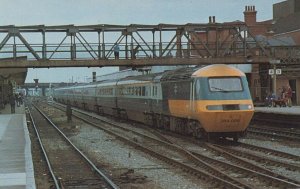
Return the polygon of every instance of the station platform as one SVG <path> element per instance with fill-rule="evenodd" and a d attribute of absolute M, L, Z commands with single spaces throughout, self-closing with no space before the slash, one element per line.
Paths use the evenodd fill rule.
<path fill-rule="evenodd" d="M 280 114 L 291 115 L 300 115 L 300 106 L 294 106 L 290 107 L 255 107 L 255 112 L 268 113 Z"/>
<path fill-rule="evenodd" d="M 34 173 L 31 150 L 31 143 L 28 130 L 26 121 L 24 105 L 22 105 L 19 107 L 16 106 L 16 114 L 10 114 L 10 105 L 6 105 L 5 109 L 0 110 L 0 189 L 34 189 L 36 188 L 35 184 Z"/>

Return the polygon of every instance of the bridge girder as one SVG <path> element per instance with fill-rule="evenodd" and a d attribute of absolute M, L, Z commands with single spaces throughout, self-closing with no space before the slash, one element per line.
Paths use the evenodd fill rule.
<path fill-rule="evenodd" d="M 39 61 L 19 60 L 12 60 L 0 61 L 0 68 L 40 68 L 63 67 L 105 67 L 124 66 L 131 67 L 152 66 L 163 65 L 167 66 L 180 65 L 199 65 L 222 64 L 262 64 L 269 63 L 270 59 L 266 57 L 254 57 L 250 60 L 244 57 L 221 57 L 217 58 L 167 58 L 145 59 L 136 59 L 132 60 L 128 59 L 120 60 L 112 60 L 108 59 L 102 60 L 47 60 L 43 61 L 43 60 Z"/>
<path fill-rule="evenodd" d="M 293 63 L 299 63 L 299 47 L 293 50 L 293 55 L 291 56 L 287 49 L 279 49 L 282 47 L 269 47 L 256 40 L 255 36 L 252 36 L 244 22 L 232 22 L 228 23 L 219 23 L 197 24 L 190 23 L 182 25 L 170 24 L 146 25 L 137 24 L 125 25 L 112 25 L 106 24 L 79 26 L 72 25 L 50 26 L 39 25 L 31 26 L 0 26 L 0 34 L 3 34 L 3 38 L 0 37 L 0 58 L 16 58 L 21 55 L 27 57 L 27 60 L 17 61 L 1 61 L 0 68 L 18 67 L 36 68 L 53 67 L 86 67 L 119 66 L 142 66 L 165 65 L 186 65 L 230 63 L 238 64 L 247 63 L 267 63 L 272 59 L 280 59 L 282 63 L 293 61 Z M 117 43 L 120 47 L 120 60 L 113 60 L 114 48 Z M 52 37 L 52 35 L 59 35 L 59 37 Z M 135 56 L 139 50 L 139 56 Z M 248 62 L 251 58 L 252 62 Z M 33 39 L 37 42 L 32 42 Z"/>

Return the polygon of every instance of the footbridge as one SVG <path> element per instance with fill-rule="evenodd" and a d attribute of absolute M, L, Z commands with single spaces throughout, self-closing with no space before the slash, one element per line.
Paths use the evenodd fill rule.
<path fill-rule="evenodd" d="M 0 68 L 38 68 L 61 67 L 92 67 L 115 66 L 128 66 L 132 67 L 162 65 L 189 65 L 229 63 L 232 64 L 265 64 L 275 59 L 281 63 L 294 64 L 299 64 L 300 56 L 298 46 L 271 47 L 256 39 L 249 31 L 248 27 L 243 22 L 220 23 L 196 24 L 191 23 L 180 25 L 169 24 L 147 25 L 112 25 L 104 24 L 79 26 L 71 25 L 49 26 L 40 25 L 28 26 L 16 26 L 12 25 L 4 26 L 0 26 Z M 114 48 L 119 45 L 119 58 L 114 57 Z"/>

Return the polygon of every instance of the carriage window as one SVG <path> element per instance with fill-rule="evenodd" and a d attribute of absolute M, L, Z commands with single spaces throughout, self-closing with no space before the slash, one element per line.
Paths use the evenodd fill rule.
<path fill-rule="evenodd" d="M 153 86 L 153 91 L 152 92 L 153 96 L 157 96 L 157 86 Z"/>
<path fill-rule="evenodd" d="M 146 96 L 145 92 L 146 90 L 144 85 L 142 88 L 142 90 L 141 95 L 144 96 Z"/>
<path fill-rule="evenodd" d="M 243 91 L 242 82 L 241 84 L 241 79 L 237 77 L 229 77 L 231 78 L 225 77 L 222 77 L 218 78 L 208 78 L 209 86 L 210 91 L 215 92 L 226 92 L 239 91 Z"/>

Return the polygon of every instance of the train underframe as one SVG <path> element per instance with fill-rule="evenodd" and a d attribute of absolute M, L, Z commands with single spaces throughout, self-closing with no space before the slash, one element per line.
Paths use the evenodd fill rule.
<path fill-rule="evenodd" d="M 208 141 L 220 138 L 224 138 L 228 137 L 233 139 L 234 141 L 238 141 L 239 138 L 244 136 L 246 135 L 246 131 L 240 132 L 206 132 L 199 122 L 198 120 L 189 119 L 185 118 L 181 118 L 172 116 L 153 113 L 144 113 L 145 119 L 144 123 L 150 126 L 170 131 L 177 133 L 204 139 Z"/>

